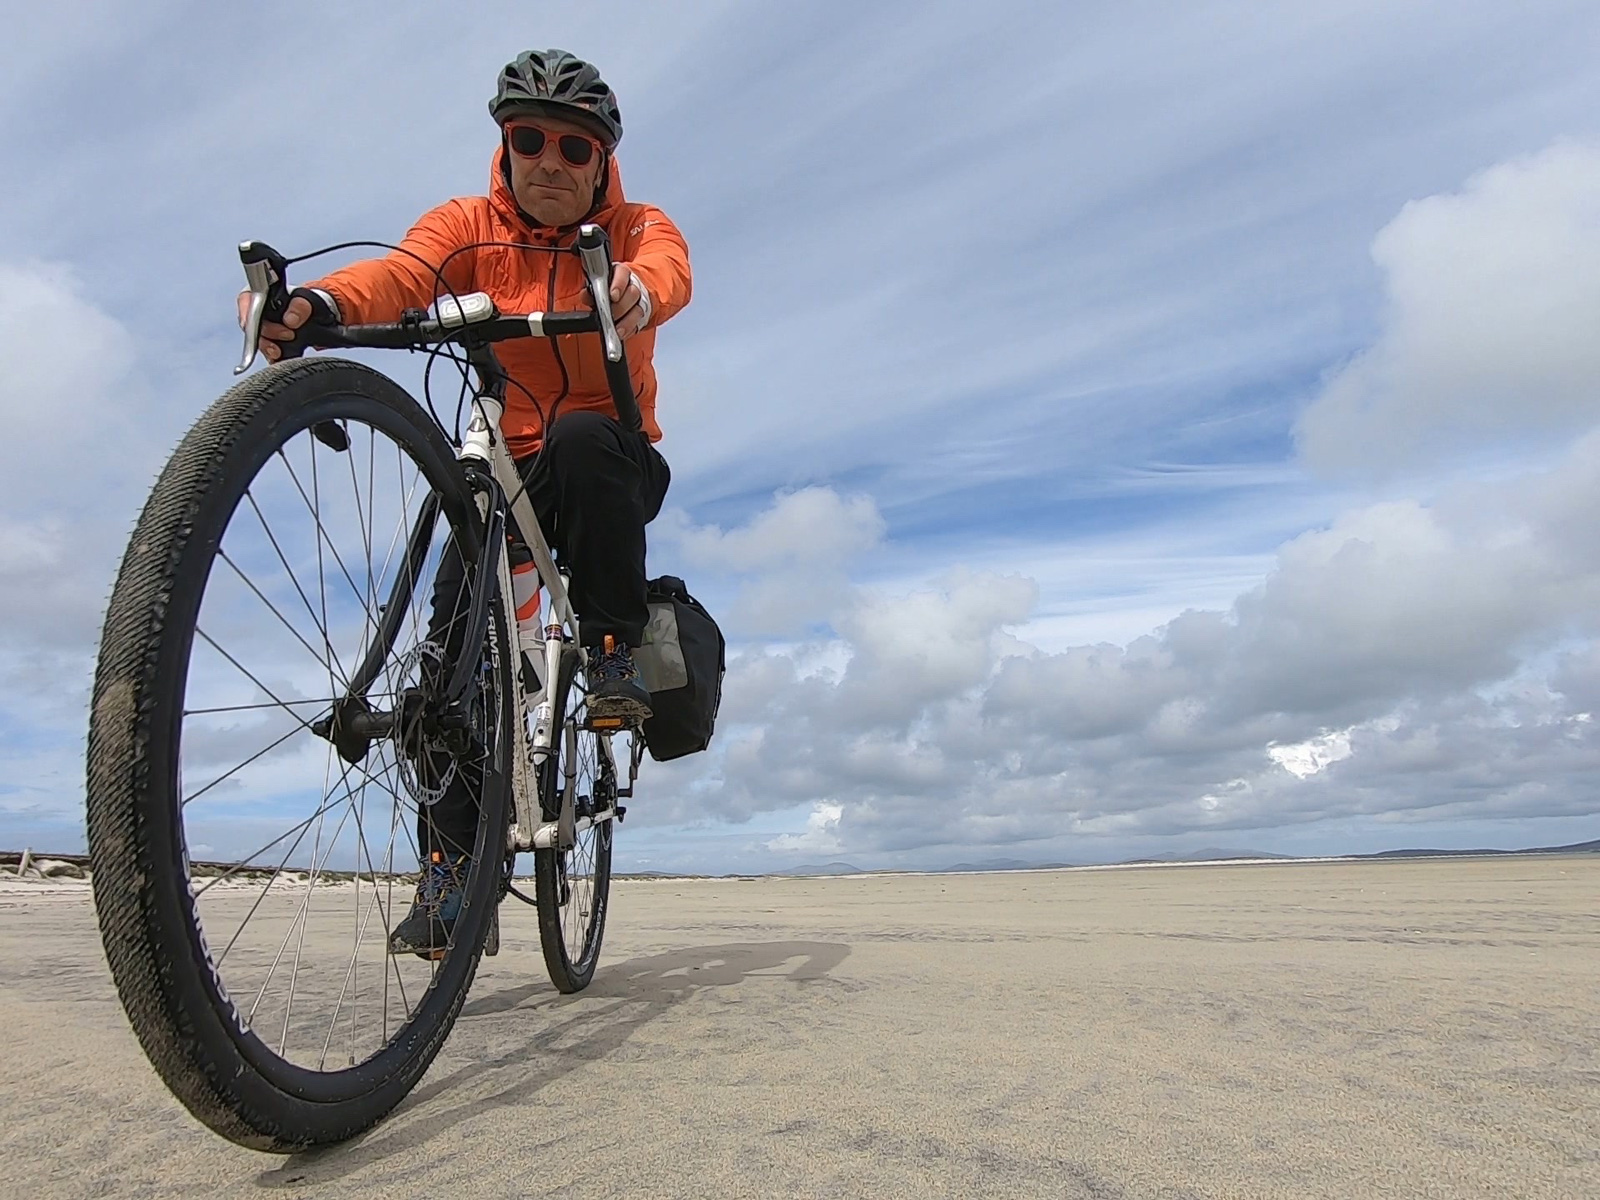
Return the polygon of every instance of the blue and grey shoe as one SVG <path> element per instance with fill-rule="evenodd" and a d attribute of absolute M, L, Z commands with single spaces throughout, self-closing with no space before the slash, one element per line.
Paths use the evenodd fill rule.
<path fill-rule="evenodd" d="M 438 850 L 431 852 L 429 861 L 423 864 L 414 902 L 407 917 L 393 930 L 389 942 L 390 953 L 412 953 L 431 959 L 441 958 L 452 943 L 453 929 L 463 904 L 465 883 L 471 867 L 471 859 L 463 854 L 452 861 Z"/>
<path fill-rule="evenodd" d="M 642 681 L 629 648 L 607 634 L 602 645 L 588 649 L 587 678 L 588 682 L 587 705 L 589 726 L 636 727 L 652 715 L 651 696 Z"/>

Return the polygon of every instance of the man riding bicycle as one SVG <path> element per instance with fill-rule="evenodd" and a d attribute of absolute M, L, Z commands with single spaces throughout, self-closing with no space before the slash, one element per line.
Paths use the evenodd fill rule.
<path fill-rule="evenodd" d="M 563 50 L 525 51 L 503 69 L 489 109 L 501 132 L 487 195 L 452 199 L 420 217 L 395 253 L 350 265 L 293 292 L 281 322 L 263 325 L 261 349 L 273 361 L 306 324 L 396 322 L 407 309 L 427 308 L 440 294 L 486 292 L 502 312 L 561 311 L 588 307 L 587 283 L 576 255 L 550 251 L 572 247 L 581 223 L 604 227 L 617 262 L 609 291 L 618 331 L 624 340 L 644 431 L 634 434 L 621 427 L 607 381 L 603 346 L 595 334 L 523 340 L 500 347 L 500 360 L 509 379 L 501 427 L 537 515 L 571 578 L 571 597 L 586 647 L 589 714 L 636 726 L 651 714 L 650 697 L 631 658 L 646 626 L 645 526 L 660 511 L 671 473 L 657 449 L 655 329 L 690 302 L 691 275 L 685 238 L 661 209 L 626 201 L 613 152 L 623 132 L 616 98 L 595 67 Z M 446 945 L 459 903 L 460 866 L 476 824 L 468 780 L 458 777 L 437 803 L 419 809 L 419 848 L 425 860 L 417 901 L 390 941 L 395 951 L 427 952 Z M 444 644 L 462 589 L 463 574 L 458 556 L 448 552 L 436 580 L 430 638 Z"/>

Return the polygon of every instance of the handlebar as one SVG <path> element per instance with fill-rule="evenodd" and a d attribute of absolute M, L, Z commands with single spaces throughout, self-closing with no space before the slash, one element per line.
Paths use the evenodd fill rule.
<path fill-rule="evenodd" d="M 308 348 L 422 349 L 447 342 L 481 346 L 524 337 L 549 337 L 598 332 L 603 342 L 606 379 L 622 426 L 632 432 L 641 431 L 642 423 L 622 340 L 617 331 L 610 301 L 610 284 L 613 268 L 608 237 L 601 227 L 587 223 L 580 227 L 577 248 L 594 308 L 590 311 L 515 314 L 499 314 L 486 297 L 442 297 L 435 305 L 438 315 L 378 325 L 303 325 L 289 343 L 282 343 L 284 357 L 297 357 Z M 244 320 L 244 350 L 234 374 L 244 374 L 256 359 L 263 320 L 280 321 L 289 300 L 286 259 L 268 244 L 254 240 L 240 243 L 239 250 L 251 296 Z"/>

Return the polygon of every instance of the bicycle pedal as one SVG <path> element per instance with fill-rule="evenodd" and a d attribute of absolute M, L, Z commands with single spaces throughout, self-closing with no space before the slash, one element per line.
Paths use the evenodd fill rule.
<path fill-rule="evenodd" d="M 630 728 L 632 724 L 626 717 L 591 717 L 583 724 L 582 728 L 588 731 L 597 732 L 615 732 Z"/>

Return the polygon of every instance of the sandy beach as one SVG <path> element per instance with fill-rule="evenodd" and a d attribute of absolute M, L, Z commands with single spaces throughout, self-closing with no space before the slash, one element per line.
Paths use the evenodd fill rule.
<path fill-rule="evenodd" d="M 560 997 L 543 974 L 533 910 L 506 904 L 503 954 L 486 962 L 448 1046 L 407 1103 L 366 1137 L 336 1149 L 282 1158 L 241 1151 L 204 1130 L 164 1091 L 131 1035 L 102 958 L 88 888 L 79 881 L 0 883 L 0 1145 L 8 1194 L 27 1197 L 142 1196 L 494 1197 L 1003 1196 L 1122 1198 L 1600 1197 L 1600 857 L 1190 867 L 978 875 L 620 882 L 597 980 L 580 996 Z"/>

